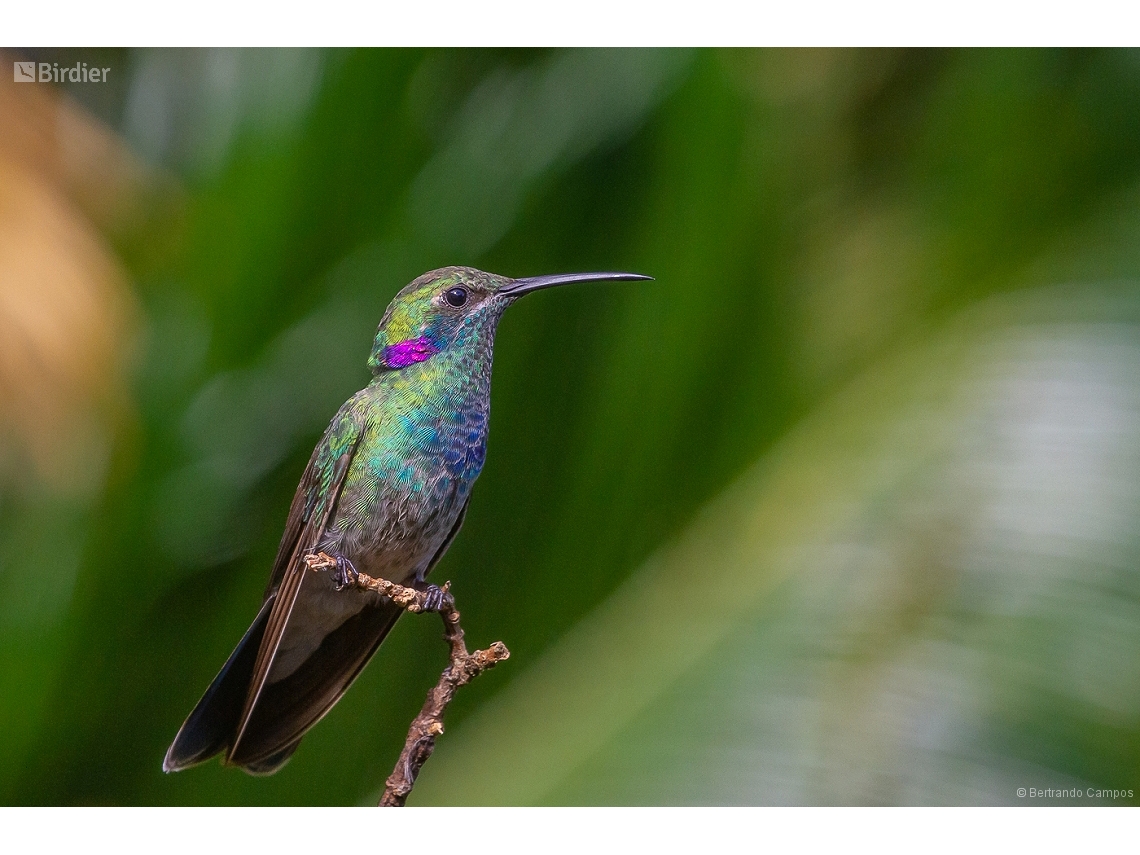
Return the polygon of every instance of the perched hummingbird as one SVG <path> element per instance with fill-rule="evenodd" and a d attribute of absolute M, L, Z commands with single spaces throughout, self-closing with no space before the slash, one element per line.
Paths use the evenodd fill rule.
<path fill-rule="evenodd" d="M 390 600 L 351 585 L 357 572 L 424 589 L 426 576 L 447 550 L 462 525 L 471 491 L 484 462 L 488 422 L 493 343 L 498 322 L 508 306 L 532 291 L 575 282 L 645 280 L 651 277 L 627 273 L 564 274 L 514 280 L 464 267 L 447 267 L 421 275 L 396 295 L 380 322 L 368 363 L 374 378 L 339 409 L 313 452 L 293 498 L 265 597 L 258 615 L 178 733 L 162 764 L 165 772 L 179 771 L 225 751 L 224 762 L 254 774 L 272 774 L 287 762 L 307 730 L 332 708 L 365 666 L 402 612 Z M 322 551 L 337 561 L 334 573 L 311 572 L 304 556 Z"/>

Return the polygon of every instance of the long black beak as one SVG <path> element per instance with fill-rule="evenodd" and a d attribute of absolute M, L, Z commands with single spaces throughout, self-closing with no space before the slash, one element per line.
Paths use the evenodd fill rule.
<path fill-rule="evenodd" d="M 519 279 L 500 290 L 500 294 L 516 297 L 538 290 L 571 283 L 601 281 L 635 281 L 652 280 L 653 277 L 638 274 L 619 272 L 600 272 L 590 273 L 557 274 Z"/>

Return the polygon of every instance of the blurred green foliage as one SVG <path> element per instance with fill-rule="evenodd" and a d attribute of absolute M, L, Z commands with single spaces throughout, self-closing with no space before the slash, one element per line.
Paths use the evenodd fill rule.
<path fill-rule="evenodd" d="M 445 660 L 435 620 L 405 618 L 358 682 L 276 777 L 258 780 L 214 764 L 164 777 L 160 759 L 180 724 L 255 614 L 290 498 L 310 450 L 336 406 L 368 379 L 364 364 L 375 325 L 394 292 L 426 269 L 461 263 L 512 276 L 620 268 L 654 275 L 654 284 L 568 288 L 523 301 L 505 319 L 498 337 L 489 454 L 462 534 L 434 575 L 452 580 L 471 642 L 506 641 L 513 659 L 462 691 L 414 802 L 532 803 L 1015 802 L 1013 788 L 1044 783 L 1140 789 L 1140 604 L 1136 445 L 1140 395 L 1134 277 L 1140 276 L 1140 54 L 1124 51 L 472 50 L 140 51 L 115 55 L 128 84 L 114 103 L 91 103 L 140 154 L 178 179 L 168 206 L 111 237 L 134 278 L 144 322 L 132 352 L 130 413 L 115 428 L 100 489 L 64 496 L 9 472 L 0 513 L 0 795 L 17 804 L 345 804 L 371 799 L 392 766 L 408 723 Z M 1106 394 L 1053 411 L 1012 381 L 1028 372 Z M 1089 509 L 1091 522 L 1064 541 L 1063 524 L 1020 540 L 996 522 L 1010 507 L 1041 520 Z M 1047 466 L 1086 441 L 1097 466 L 1075 494 L 1051 489 Z M 1000 468 L 1059 423 L 1069 426 L 1012 475 Z M 1063 422 L 1113 401 L 1111 431 Z M 1056 586 L 1027 605 L 1017 597 L 1047 566 Z M 1075 281 L 1118 283 L 1109 288 L 1039 292 L 1040 287 Z M 1001 348 L 1028 338 L 1046 349 L 1006 358 Z M 1122 686 L 1111 703 L 1100 697 L 1107 672 Z M 1074 625 L 1058 620 L 1075 602 L 1088 606 Z M 1097 517 L 1107 489 L 1120 518 Z M 1064 643 L 1092 632 L 1091 649 Z"/>

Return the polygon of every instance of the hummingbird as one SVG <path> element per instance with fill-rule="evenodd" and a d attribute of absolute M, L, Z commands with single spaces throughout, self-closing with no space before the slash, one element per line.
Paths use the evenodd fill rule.
<path fill-rule="evenodd" d="M 472 489 L 484 463 L 488 426 L 493 345 L 498 324 L 505 310 L 526 293 L 578 282 L 647 280 L 652 277 L 622 272 L 576 273 L 513 279 L 465 267 L 446 267 L 423 274 L 398 293 L 381 318 L 368 362 L 373 379 L 339 408 L 315 448 L 293 497 L 267 589 L 257 616 L 177 734 L 163 761 L 164 772 L 180 771 L 224 752 L 223 762 L 259 776 L 275 773 L 291 758 L 305 733 L 337 703 L 388 635 L 403 610 L 387 598 L 352 585 L 359 572 L 440 596 L 440 590 L 424 581 L 452 543 L 463 524 Z M 336 562 L 332 572 L 314 572 L 304 558 L 322 552 Z"/>

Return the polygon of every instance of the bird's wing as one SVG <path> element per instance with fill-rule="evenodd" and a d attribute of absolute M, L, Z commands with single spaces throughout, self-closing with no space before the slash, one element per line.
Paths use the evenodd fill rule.
<path fill-rule="evenodd" d="M 303 473 L 292 501 L 265 595 L 266 601 L 276 592 L 289 569 L 295 565 L 297 544 L 304 542 L 303 548 L 314 545 L 323 533 L 335 507 L 357 445 L 363 434 L 365 426 L 363 418 L 351 410 L 351 401 L 346 403 L 331 421 L 324 435 L 315 448 Z"/>
<path fill-rule="evenodd" d="M 316 547 L 334 515 L 347 473 L 366 427 L 364 419 L 352 406 L 350 400 L 334 417 L 310 459 L 294 497 L 266 595 L 267 599 L 276 593 L 256 660 L 244 707 L 228 753 L 232 756 L 236 751 L 264 686 L 305 575 L 309 570 L 303 558 Z"/>

